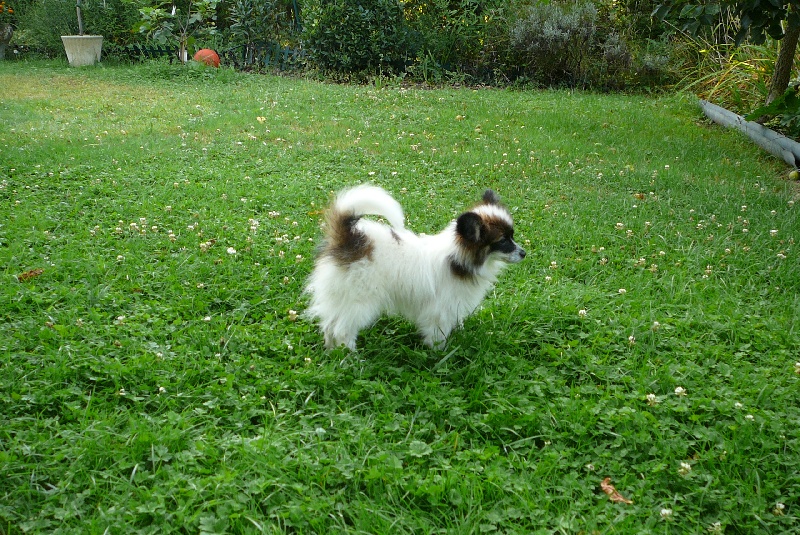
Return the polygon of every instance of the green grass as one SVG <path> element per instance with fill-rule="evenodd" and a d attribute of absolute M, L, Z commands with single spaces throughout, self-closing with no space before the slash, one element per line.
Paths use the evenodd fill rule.
<path fill-rule="evenodd" d="M 0 63 L 0 533 L 706 533 L 796 533 L 800 511 L 800 273 L 797 191 L 779 164 L 736 134 L 704 123 L 692 99 L 579 93 L 356 87 L 158 65 L 74 69 L 55 63 Z M 510 205 L 529 258 L 509 268 L 487 300 L 442 353 L 425 349 L 408 323 L 386 318 L 359 337 L 359 353 L 323 352 L 322 337 L 303 318 L 302 283 L 312 267 L 321 209 L 337 188 L 368 180 L 398 195 L 415 232 L 435 232 L 492 186 Z M 613 503 L 599 486 L 606 477 L 631 504 Z"/>

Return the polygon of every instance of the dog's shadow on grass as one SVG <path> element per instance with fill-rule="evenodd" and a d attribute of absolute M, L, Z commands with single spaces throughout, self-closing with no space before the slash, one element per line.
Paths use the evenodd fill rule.
<path fill-rule="evenodd" d="M 357 342 L 358 349 L 354 352 L 344 349 L 338 349 L 331 353 L 332 358 L 339 358 L 342 365 L 347 366 L 359 362 L 365 363 L 378 369 L 388 367 L 440 374 L 456 372 L 478 366 L 483 366 L 509 350 L 503 332 L 493 331 L 491 326 L 478 321 L 468 321 L 465 327 L 454 332 L 442 348 L 432 348 L 425 345 L 414 325 L 398 317 L 382 317 L 371 327 L 361 332 Z"/>

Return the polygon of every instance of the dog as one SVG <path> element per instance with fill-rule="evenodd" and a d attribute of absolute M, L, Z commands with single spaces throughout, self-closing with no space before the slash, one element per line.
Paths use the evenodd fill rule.
<path fill-rule="evenodd" d="M 415 324 L 427 346 L 442 349 L 451 331 L 462 325 L 464 319 L 476 309 L 501 272 L 508 264 L 520 262 L 527 254 L 515 241 L 512 216 L 493 190 L 486 190 L 480 203 L 462 214 L 437 235 L 418 235 L 405 228 L 403 208 L 389 193 L 377 186 L 362 185 L 340 192 L 325 213 L 324 240 L 304 290 L 311 298 L 305 314 L 319 323 L 327 349 L 343 346 L 355 351 L 358 332 L 373 324 L 382 314 L 401 315 Z M 381 216 L 388 224 L 362 217 L 366 215 Z"/>

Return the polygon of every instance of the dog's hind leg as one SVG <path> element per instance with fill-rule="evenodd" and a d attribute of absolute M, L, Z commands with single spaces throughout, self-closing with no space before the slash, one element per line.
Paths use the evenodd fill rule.
<path fill-rule="evenodd" d="M 345 346 L 351 350 L 356 350 L 356 340 L 359 332 L 363 329 L 370 326 L 376 321 L 380 314 L 380 308 L 367 307 L 362 304 L 357 306 L 353 306 L 349 309 L 338 314 L 329 320 L 323 323 L 322 328 L 325 339 L 325 348 L 330 349 L 341 346 Z"/>

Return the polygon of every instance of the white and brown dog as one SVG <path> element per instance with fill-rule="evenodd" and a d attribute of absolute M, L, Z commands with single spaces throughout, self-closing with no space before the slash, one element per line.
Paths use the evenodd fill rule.
<path fill-rule="evenodd" d="M 475 310 L 507 264 L 521 261 L 527 253 L 515 243 L 512 217 L 491 189 L 485 192 L 481 203 L 461 215 L 437 235 L 416 235 L 404 227 L 404 213 L 399 203 L 380 187 L 364 185 L 340 192 L 326 213 L 325 240 L 306 286 L 306 292 L 311 296 L 307 315 L 319 322 L 327 349 L 343 345 L 354 351 L 359 330 L 371 325 L 384 313 L 402 315 L 416 325 L 428 346 L 441 347 L 453 329 L 461 325 L 464 319 Z M 384 217 L 389 225 L 362 218 L 365 214 Z"/>

